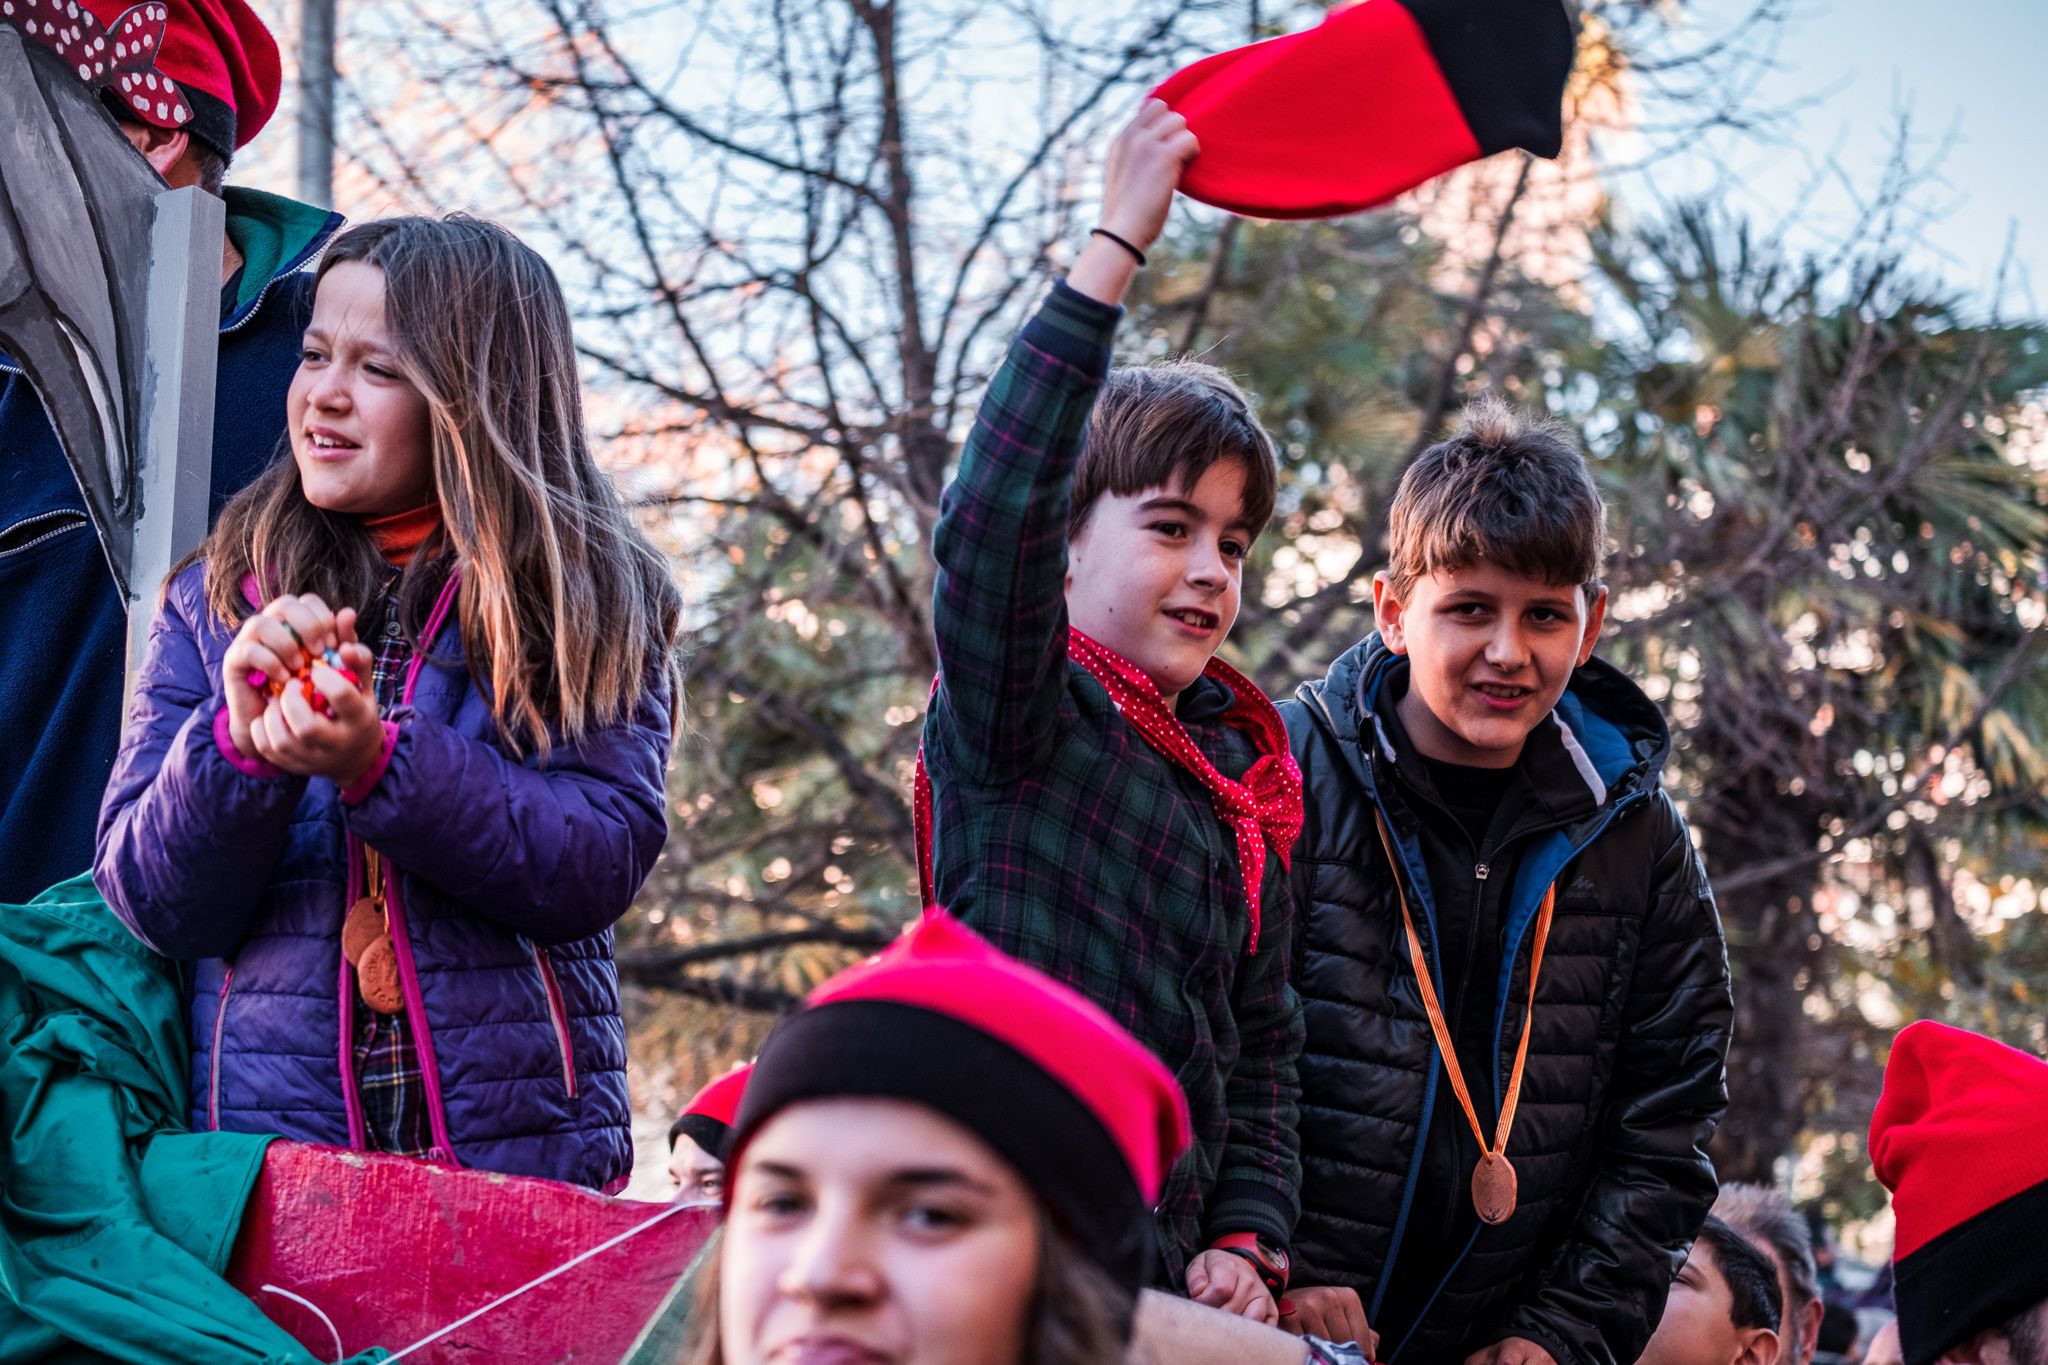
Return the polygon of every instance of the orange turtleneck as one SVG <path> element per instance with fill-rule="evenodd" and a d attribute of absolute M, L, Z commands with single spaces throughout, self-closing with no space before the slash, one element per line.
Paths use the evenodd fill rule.
<path fill-rule="evenodd" d="M 381 517 L 363 519 L 363 524 L 375 541 L 380 552 L 389 563 L 401 569 L 407 566 L 421 545 L 442 523 L 442 512 L 437 500 L 417 508 Z"/>

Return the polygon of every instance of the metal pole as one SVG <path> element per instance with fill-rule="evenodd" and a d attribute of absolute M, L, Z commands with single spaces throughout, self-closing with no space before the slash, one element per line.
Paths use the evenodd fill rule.
<path fill-rule="evenodd" d="M 336 27 L 335 0 L 302 0 L 299 70 L 298 180 L 300 200 L 322 207 L 331 207 L 333 198 L 335 50 Z"/>

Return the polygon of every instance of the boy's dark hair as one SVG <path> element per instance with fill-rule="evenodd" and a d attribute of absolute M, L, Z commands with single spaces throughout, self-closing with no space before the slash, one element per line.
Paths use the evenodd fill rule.
<path fill-rule="evenodd" d="M 1780 1189 L 1736 1181 L 1722 1186 L 1714 1205 L 1714 1215 L 1767 1250 L 1781 1267 L 1795 1302 L 1782 1305 L 1786 1315 L 1820 1299 L 1810 1221 Z"/>
<path fill-rule="evenodd" d="M 1271 517 L 1277 493 L 1277 454 L 1274 441 L 1254 415 L 1248 395 L 1221 369 L 1195 361 L 1177 360 L 1112 369 L 1095 403 L 1073 481 L 1068 533 L 1070 539 L 1081 531 L 1096 501 L 1105 494 L 1127 496 L 1162 487 L 1192 488 L 1214 463 L 1234 458 L 1245 467 L 1243 522 L 1255 537 Z"/>
<path fill-rule="evenodd" d="M 1697 1239 L 1710 1248 L 1731 1295 L 1730 1318 L 1735 1327 L 1745 1329 L 1766 1328 L 1777 1332 L 1783 1318 L 1783 1305 L 1776 1270 L 1764 1252 L 1718 1217 L 1708 1216 Z"/>
<path fill-rule="evenodd" d="M 1604 555 L 1605 508 L 1576 437 L 1559 421 L 1526 417 L 1490 393 L 1466 407 L 1452 436 L 1425 450 L 1403 474 L 1390 507 L 1389 582 L 1402 598 L 1418 579 L 1484 561 L 1551 585 L 1597 587 Z"/>

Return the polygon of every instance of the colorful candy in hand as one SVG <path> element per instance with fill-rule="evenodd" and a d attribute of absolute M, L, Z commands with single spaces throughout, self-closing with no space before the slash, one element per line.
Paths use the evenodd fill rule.
<path fill-rule="evenodd" d="M 290 679 L 273 679 L 261 670 L 252 670 L 245 679 L 252 689 L 267 693 L 273 697 L 281 697 L 290 682 L 296 681 L 305 700 L 323 715 L 331 719 L 333 714 L 327 698 L 316 689 L 311 679 L 311 660 L 304 662 Z M 322 659 L 352 685 L 360 687 L 360 680 L 353 671 L 345 667 L 338 652 L 331 647 L 322 651 Z"/>

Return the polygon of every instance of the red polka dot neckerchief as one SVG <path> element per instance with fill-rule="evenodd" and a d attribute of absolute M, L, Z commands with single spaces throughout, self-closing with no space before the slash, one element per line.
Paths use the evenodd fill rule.
<path fill-rule="evenodd" d="M 1261 891 L 1265 854 L 1269 849 L 1285 868 L 1304 821 L 1302 780 L 1276 707 L 1249 679 L 1214 657 L 1202 673 L 1227 687 L 1233 699 L 1223 722 L 1251 736 L 1259 756 L 1239 781 L 1224 777 L 1204 754 L 1148 676 L 1130 662 L 1077 629 L 1069 627 L 1069 656 L 1103 687 L 1125 720 L 1156 750 L 1199 779 L 1211 791 L 1218 816 L 1236 835 L 1244 891 L 1250 922 L 1247 956 L 1257 953 L 1261 924 Z M 914 824 L 921 895 L 927 909 L 935 903 L 932 859 L 932 790 L 921 748 L 914 778 Z"/>

